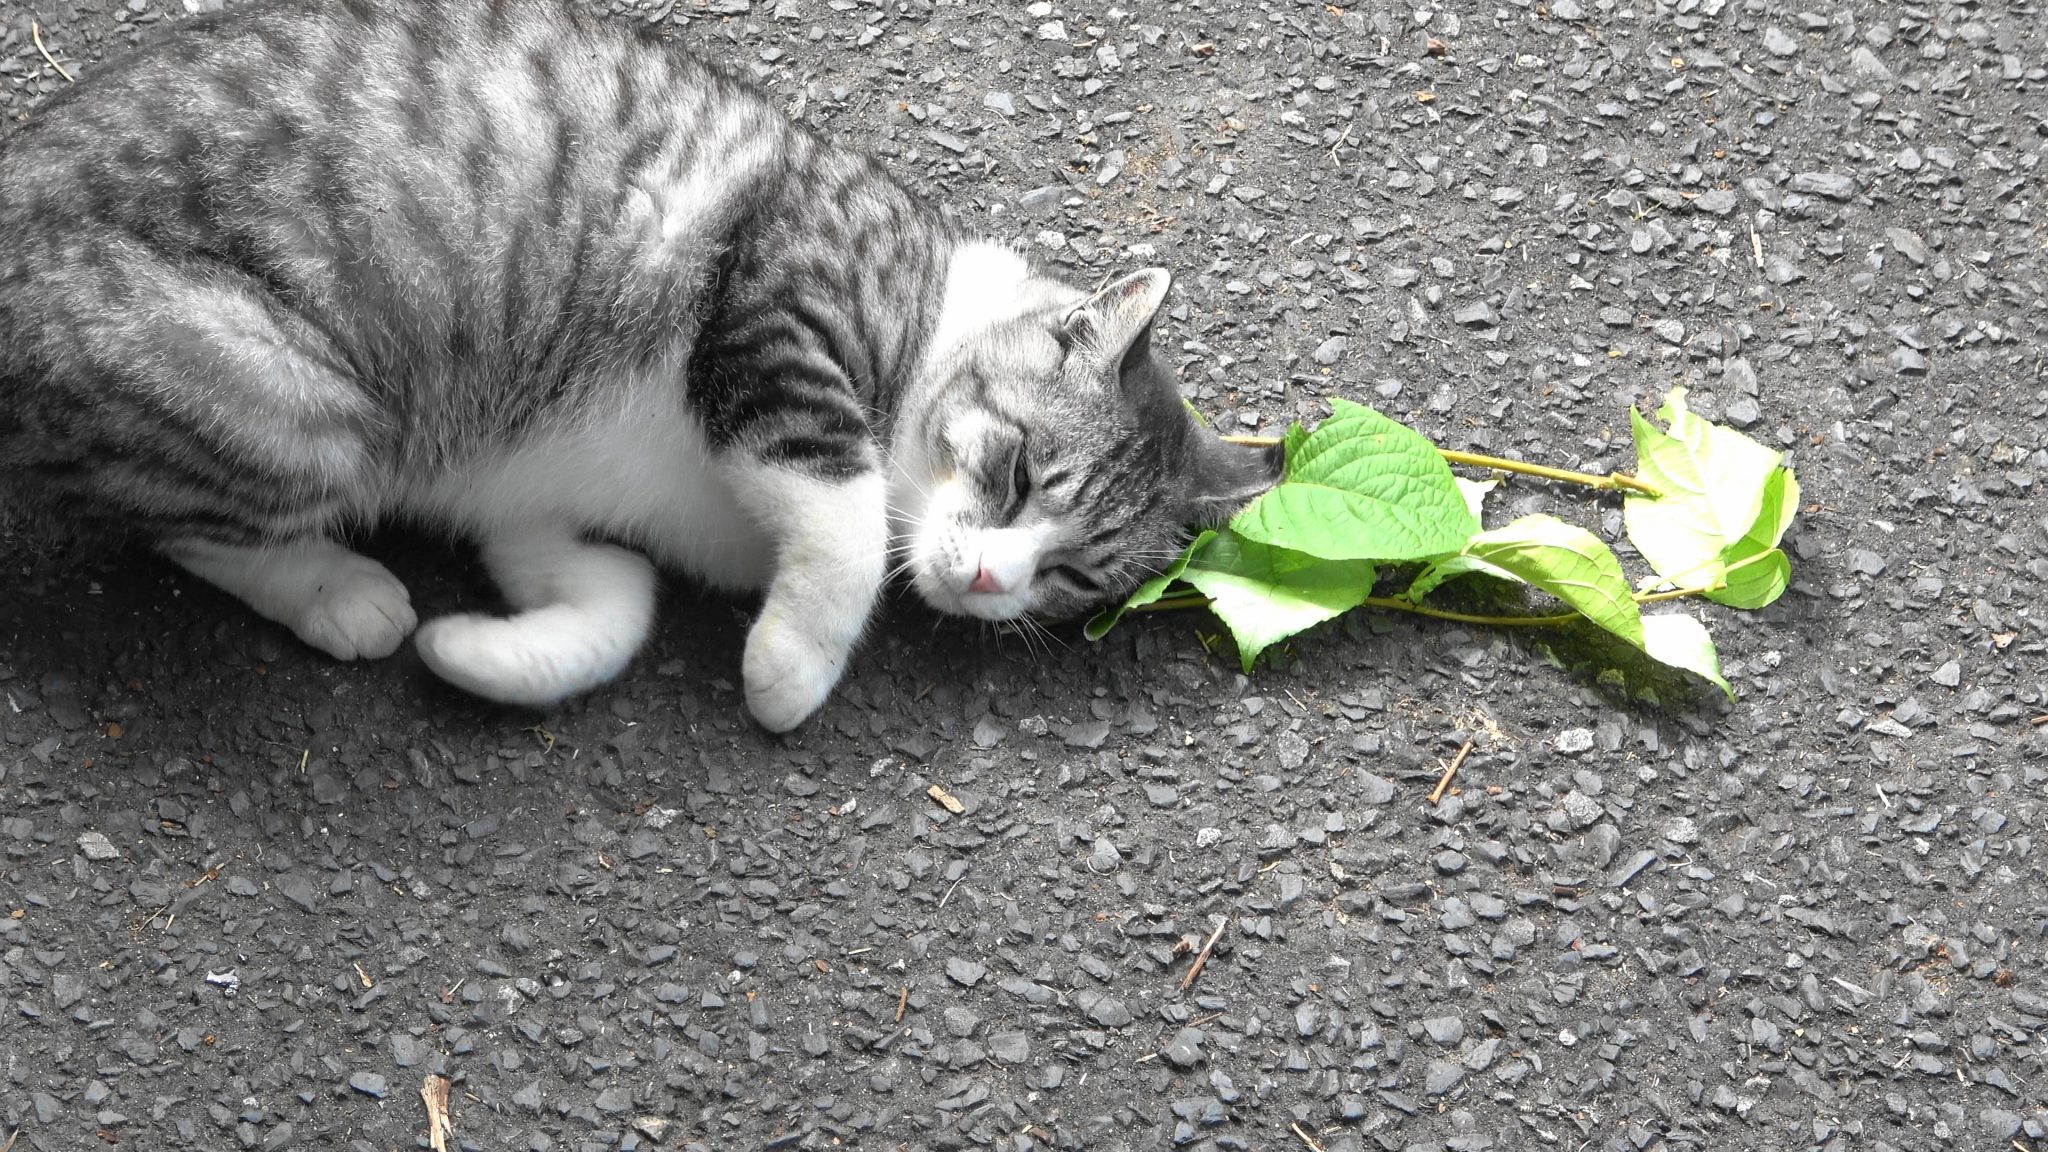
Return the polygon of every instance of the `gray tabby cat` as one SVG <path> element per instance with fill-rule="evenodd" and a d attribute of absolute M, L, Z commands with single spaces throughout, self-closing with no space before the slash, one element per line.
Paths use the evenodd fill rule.
<path fill-rule="evenodd" d="M 288 0 L 185 23 L 44 105 L 0 147 L 0 482 L 59 524 L 118 526 L 338 659 L 388 656 L 416 626 L 407 590 L 387 569 L 338 542 L 342 530 L 400 517 L 473 538 L 514 614 L 443 616 L 418 629 L 417 650 L 437 675 L 497 702 L 546 705 L 616 677 L 648 635 L 655 607 L 654 559 L 723 587 L 766 591 L 742 658 L 747 704 L 762 726 L 787 731 L 817 710 L 837 681 L 897 558 L 924 599 L 943 611 L 990 619 L 1073 614 L 1122 595 L 1180 545 L 1186 525 L 1223 518 L 1274 479 L 1275 454 L 1231 447 L 1197 430 L 1147 340 L 1169 276 L 1148 268 L 1090 294 L 922 205 L 880 167 L 789 122 L 760 92 L 669 44 L 581 13 L 565 0 Z"/>

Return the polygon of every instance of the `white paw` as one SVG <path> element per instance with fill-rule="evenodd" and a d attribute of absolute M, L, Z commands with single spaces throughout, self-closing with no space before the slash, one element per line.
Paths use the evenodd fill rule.
<path fill-rule="evenodd" d="M 538 707 L 550 706 L 567 694 L 536 654 L 523 644 L 521 631 L 511 620 L 472 614 L 462 614 L 435 618 L 420 629 L 415 640 L 415 647 L 430 670 L 442 679 L 474 695 L 502 703 Z"/>
<path fill-rule="evenodd" d="M 743 662 L 743 679 L 749 711 L 764 728 L 779 733 L 793 729 L 821 707 L 841 676 L 846 656 L 845 649 L 832 650 L 778 613 L 764 613 L 749 632 Z"/>
<path fill-rule="evenodd" d="M 306 643 L 342 660 L 381 658 L 392 654 L 418 622 L 406 587 L 377 561 L 338 549 L 335 563 L 320 574 L 308 601 L 300 610 L 292 630 Z"/>

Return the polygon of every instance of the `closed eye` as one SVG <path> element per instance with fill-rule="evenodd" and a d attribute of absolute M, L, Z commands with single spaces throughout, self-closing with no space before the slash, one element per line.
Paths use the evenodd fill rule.
<path fill-rule="evenodd" d="M 1014 516 L 1031 494 L 1032 480 L 1030 465 L 1024 439 L 1020 436 L 1012 456 L 1010 481 L 1011 485 L 1010 513 Z"/>
<path fill-rule="evenodd" d="M 1103 590 L 1101 585 L 1093 578 L 1081 570 L 1066 564 L 1057 564 L 1041 570 L 1040 575 L 1053 577 L 1062 581 L 1079 591 L 1089 595 L 1099 595 Z"/>

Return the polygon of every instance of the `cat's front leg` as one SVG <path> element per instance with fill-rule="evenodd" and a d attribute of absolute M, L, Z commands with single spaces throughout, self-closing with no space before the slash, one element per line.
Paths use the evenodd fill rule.
<path fill-rule="evenodd" d="M 734 486 L 752 516 L 776 541 L 776 565 L 760 615 L 749 632 L 742 666 L 748 708 L 759 724 L 773 732 L 789 731 L 817 711 L 837 684 L 871 614 L 886 577 L 889 536 L 886 485 L 881 472 L 870 469 L 842 479 L 825 477 L 752 459 L 735 466 Z"/>
<path fill-rule="evenodd" d="M 244 601 L 260 615 L 286 626 L 308 644 L 342 660 L 388 657 L 414 628 L 416 619 L 406 587 L 380 563 L 323 537 L 308 537 L 284 544 L 237 546 L 195 538 L 172 540 L 159 546 L 162 552 L 185 569 Z"/>

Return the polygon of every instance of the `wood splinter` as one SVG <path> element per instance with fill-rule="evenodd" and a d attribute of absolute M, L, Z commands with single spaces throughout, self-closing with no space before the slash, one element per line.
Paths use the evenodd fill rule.
<path fill-rule="evenodd" d="M 39 22 L 31 20 L 32 39 L 36 48 L 44 60 L 68 83 L 76 83 L 75 76 L 56 60 L 45 45 L 41 33 Z M 13 1137 L 9 1138 L 8 1147 L 12 1147 Z"/>
<path fill-rule="evenodd" d="M 1230 922 L 1230 917 L 1226 916 L 1215 925 L 1214 929 L 1196 956 L 1191 966 L 1178 985 L 1182 991 L 1187 990 L 1198 977 L 1217 942 Z"/>
<path fill-rule="evenodd" d="M 433 1152 L 447 1152 L 449 1138 L 453 1136 L 452 1124 L 448 1116 L 449 1080 L 439 1075 L 428 1075 L 423 1082 L 420 1093 L 428 1115 L 430 1146 Z"/>
<path fill-rule="evenodd" d="M 1463 744 L 1442 775 L 1427 799 L 1430 806 L 1437 806 L 1447 791 L 1454 776 L 1473 746 L 1473 741 L 1468 739 Z"/>

